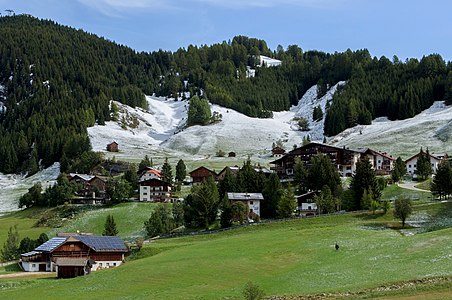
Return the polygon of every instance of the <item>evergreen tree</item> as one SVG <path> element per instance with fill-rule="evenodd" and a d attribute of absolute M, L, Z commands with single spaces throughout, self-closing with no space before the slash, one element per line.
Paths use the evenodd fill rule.
<path fill-rule="evenodd" d="M 162 181 L 166 182 L 170 184 L 172 184 L 172 170 L 171 166 L 168 161 L 168 158 L 165 158 L 165 161 L 162 167 L 161 174 Z"/>
<path fill-rule="evenodd" d="M 295 195 L 292 188 L 289 183 L 289 185 L 285 191 L 284 191 L 282 196 L 277 206 L 277 213 L 278 217 L 283 218 L 287 218 L 292 216 L 297 206 L 297 204 L 295 200 Z"/>
<path fill-rule="evenodd" d="M 313 121 L 317 121 L 322 120 L 323 116 L 323 112 L 320 106 L 321 105 L 319 105 L 315 107 L 313 111 Z"/>
<path fill-rule="evenodd" d="M 186 174 L 186 167 L 182 159 L 180 159 L 177 164 L 176 167 L 176 177 L 175 177 L 178 182 L 182 182 L 185 180 Z"/>
<path fill-rule="evenodd" d="M 228 192 L 234 192 L 236 191 L 235 184 L 235 178 L 230 169 L 226 169 L 225 175 L 223 179 L 223 180 L 220 181 L 218 185 L 219 195 L 221 199 L 225 199 L 224 198 Z"/>
<path fill-rule="evenodd" d="M 104 230 L 102 234 L 104 236 L 116 236 L 118 233 L 117 227 L 115 222 L 113 216 L 109 214 L 107 217 L 106 222 L 104 226 Z"/>
<path fill-rule="evenodd" d="M 219 205 L 219 194 L 213 178 L 210 177 L 200 185 L 194 186 L 192 188 L 191 194 L 186 197 L 184 203 L 184 216 L 185 226 L 191 228 L 201 228 L 208 229 L 211 224 L 215 221 Z"/>
<path fill-rule="evenodd" d="M 131 188 L 130 183 L 123 179 L 112 179 L 114 178 L 107 180 L 107 187 L 106 192 L 109 196 L 112 203 L 119 203 L 124 201 L 128 198 L 131 193 Z"/>
<path fill-rule="evenodd" d="M 139 187 L 138 182 L 139 180 L 137 172 L 135 165 L 131 165 L 128 170 L 124 173 L 124 180 L 125 180 L 130 184 L 131 190 L 131 194 L 128 196 L 133 197 L 134 193 L 134 191 L 138 190 Z"/>
<path fill-rule="evenodd" d="M 151 238 L 163 234 L 167 234 L 171 232 L 175 227 L 175 223 L 173 218 L 171 214 L 171 211 L 168 205 L 160 204 L 156 206 L 149 219 L 144 223 L 147 234 L 147 236 Z"/>
<path fill-rule="evenodd" d="M 432 181 L 430 189 L 433 195 L 438 196 L 440 200 L 444 197 L 445 198 L 452 193 L 452 169 L 448 161 L 441 161 L 438 167 L 438 169 Z"/>
<path fill-rule="evenodd" d="M 279 203 L 283 195 L 283 191 L 281 185 L 280 180 L 276 173 L 272 173 L 268 178 L 262 192 L 265 201 L 262 201 L 261 208 L 261 217 L 266 218 L 273 218 L 277 217 L 278 202 Z"/>
<path fill-rule="evenodd" d="M 295 175 L 294 178 L 295 186 L 296 190 L 295 191 L 298 195 L 307 192 L 307 186 L 308 172 L 305 166 L 303 161 L 298 157 L 296 157 L 295 160 L 295 164 L 294 171 Z"/>
<path fill-rule="evenodd" d="M 328 156 L 321 154 L 316 154 L 311 159 L 311 166 L 308 171 L 306 186 L 309 190 L 316 191 L 321 191 L 324 185 L 329 187 L 333 195 L 337 197 L 339 196 L 341 189 L 341 181 L 338 170 L 332 163 Z"/>
<path fill-rule="evenodd" d="M 173 205 L 172 210 L 172 214 L 174 222 L 176 227 L 182 226 L 184 223 L 184 207 L 182 202 L 176 201 Z"/>
<path fill-rule="evenodd" d="M 138 168 L 138 172 L 140 172 L 140 173 L 147 168 L 152 166 L 152 164 L 148 156 L 149 155 L 145 155 L 145 156 L 141 161 L 139 164 Z"/>
<path fill-rule="evenodd" d="M 18 258 L 20 254 L 19 251 L 19 234 L 17 230 L 17 225 L 15 226 L 10 226 L 6 240 L 1 251 L 1 258 L 3 262 L 13 261 L 14 260 Z"/>
<path fill-rule="evenodd" d="M 368 159 L 360 159 L 356 165 L 356 171 L 352 178 L 350 188 L 353 192 L 355 201 L 355 205 L 351 209 L 355 210 L 368 209 L 371 203 L 371 199 L 375 200 L 379 200 L 381 196 L 381 193 L 375 173 Z M 362 196 L 366 193 L 366 197 Z"/>
<path fill-rule="evenodd" d="M 202 99 L 197 96 L 195 96 L 190 99 L 189 106 L 187 124 L 188 126 L 197 125 L 205 125 L 209 124 L 211 117 L 211 112 L 209 104 L 207 100 L 206 99 Z"/>
<path fill-rule="evenodd" d="M 425 153 L 421 148 L 418 158 L 417 163 L 417 174 L 420 178 L 421 179 L 425 179 L 430 175 L 432 174 L 432 168 L 430 160 L 430 155 L 428 149 Z"/>
<path fill-rule="evenodd" d="M 38 244 L 35 240 L 33 240 L 28 237 L 24 237 L 20 242 L 18 250 L 19 253 L 25 253 L 29 252 L 33 250 L 38 246 L 42 244 Z"/>
<path fill-rule="evenodd" d="M 332 213 L 336 211 L 336 202 L 334 197 L 331 192 L 330 188 L 326 185 L 322 188 L 322 189 L 320 194 L 315 196 L 314 200 L 317 205 L 317 209 L 319 214 L 325 214 Z"/>
<path fill-rule="evenodd" d="M 406 166 L 404 162 L 401 158 L 402 157 L 398 157 L 396 161 L 395 160 L 394 168 L 392 172 L 391 177 L 394 182 L 398 182 L 406 173 Z"/>
<path fill-rule="evenodd" d="M 220 208 L 221 209 L 220 222 L 221 228 L 227 228 L 232 226 L 233 220 L 232 202 L 229 200 L 226 194 L 223 198 Z"/>

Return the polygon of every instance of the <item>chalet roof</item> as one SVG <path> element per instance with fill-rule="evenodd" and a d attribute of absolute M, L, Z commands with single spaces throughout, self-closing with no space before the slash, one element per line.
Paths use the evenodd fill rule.
<path fill-rule="evenodd" d="M 355 150 L 356 151 L 364 154 L 368 152 L 369 152 L 373 155 L 379 155 L 388 159 L 392 160 L 396 160 L 395 158 L 388 154 L 384 152 L 379 151 L 368 148 L 362 148 Z"/>
<path fill-rule="evenodd" d="M 143 171 L 140 177 L 144 175 L 145 174 L 153 174 L 159 177 L 161 177 L 161 172 L 160 170 L 152 169 L 145 169 L 147 170 Z"/>
<path fill-rule="evenodd" d="M 229 200 L 238 201 L 258 200 L 264 200 L 262 193 L 227 193 L 228 197 Z"/>
<path fill-rule="evenodd" d="M 46 242 L 34 249 L 35 250 L 22 255 L 32 255 L 36 254 L 40 252 L 51 252 L 66 242 L 71 241 L 79 241 L 83 243 L 92 249 L 98 252 L 127 252 L 128 250 L 122 239 L 116 236 L 105 236 L 83 235 L 72 235 L 72 234 L 65 237 L 55 237 Z M 30 252 L 37 252 L 33 254 Z"/>
<path fill-rule="evenodd" d="M 95 177 L 94 175 L 82 174 L 75 173 L 71 173 L 68 175 L 72 178 L 73 178 L 77 177 L 80 178 L 85 181 L 89 181 L 93 179 Z"/>
<path fill-rule="evenodd" d="M 321 146 L 327 147 L 339 150 L 343 150 L 351 152 L 360 153 L 362 153 L 358 150 L 348 148 L 344 147 L 346 146 L 340 147 L 317 142 L 311 142 L 307 144 L 292 150 L 287 153 L 282 157 L 274 161 L 270 162 L 270 164 L 276 164 L 280 161 L 284 161 L 288 156 L 293 156 L 297 154 L 295 153 L 301 150 L 299 149 L 302 149 L 314 146 L 316 145 Z"/>
<path fill-rule="evenodd" d="M 409 161 L 418 156 L 419 156 L 420 152 L 418 152 L 418 153 L 412 156 L 406 160 L 405 159 L 405 163 Z M 441 160 L 441 158 L 437 156 L 439 154 L 434 155 L 436 154 L 429 154 L 431 159 L 432 158 L 433 158 L 437 160 Z"/>
<path fill-rule="evenodd" d="M 112 142 L 107 145 L 109 146 L 114 144 L 118 145 L 119 144 L 115 141 Z"/>
<path fill-rule="evenodd" d="M 57 257 L 55 263 L 58 266 L 79 266 L 83 267 L 87 265 L 87 259 L 83 258 L 65 257 Z"/>
<path fill-rule="evenodd" d="M 191 174 L 196 172 L 197 171 L 202 170 L 200 169 L 204 169 L 208 171 L 214 175 L 216 176 L 217 175 L 216 172 L 209 169 L 203 166 L 202 166 L 200 167 L 199 167 L 189 173 L 191 176 Z"/>
<path fill-rule="evenodd" d="M 98 252 L 128 252 L 128 249 L 122 240 L 122 239 L 116 236 L 76 236 L 75 238 L 83 243 L 92 249 Z"/>
<path fill-rule="evenodd" d="M 58 247 L 64 243 L 67 239 L 67 237 L 55 237 L 51 239 L 42 244 L 33 250 L 38 251 L 47 252 L 51 252 Z"/>
<path fill-rule="evenodd" d="M 22 257 L 29 257 L 42 253 L 39 251 L 33 251 L 35 250 L 25 253 L 21 254 Z"/>

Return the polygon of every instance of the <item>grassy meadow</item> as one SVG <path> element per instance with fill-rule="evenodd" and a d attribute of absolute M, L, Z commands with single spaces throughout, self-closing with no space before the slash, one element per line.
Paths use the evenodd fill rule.
<path fill-rule="evenodd" d="M 21 299 L 32 299 L 36 298 L 55 299 L 68 296 L 72 299 L 83 299 L 88 296 L 93 299 L 118 298 L 127 299 L 241 299 L 243 287 L 248 280 L 260 286 L 267 296 L 276 295 L 301 295 L 325 293 L 354 293 L 357 298 L 365 296 L 392 299 L 400 298 L 413 299 L 417 293 L 428 295 L 433 291 L 440 298 L 452 298 L 451 281 L 420 287 L 419 291 L 412 288 L 391 292 L 375 289 L 380 286 L 420 279 L 452 276 L 452 228 L 446 223 L 421 233 L 415 230 L 419 224 L 427 224 L 448 211 L 444 218 L 449 220 L 452 207 L 450 203 L 424 204 L 416 207 L 413 222 L 403 231 L 394 229 L 399 222 L 393 218 L 391 213 L 339 215 L 317 218 L 301 219 L 257 225 L 209 235 L 157 240 L 145 246 L 141 253 L 118 268 L 95 272 L 87 276 L 73 279 L 59 280 L 53 278 L 37 279 L 0 279 L 0 294 L 2 298 Z M 118 205 L 118 211 L 126 212 L 129 204 Z M 415 223 L 418 214 L 426 216 L 421 222 Z M 89 223 L 104 223 L 93 217 Z M 341 245 L 338 251 L 333 248 L 336 241 Z M 118 216 L 118 226 L 121 234 L 121 217 Z M 132 228 L 123 231 L 133 232 Z M 139 206 L 134 211 L 143 209 Z"/>

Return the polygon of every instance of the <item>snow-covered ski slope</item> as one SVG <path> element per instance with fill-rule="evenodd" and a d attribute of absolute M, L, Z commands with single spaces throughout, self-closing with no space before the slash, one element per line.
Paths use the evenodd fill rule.
<path fill-rule="evenodd" d="M 60 173 L 60 167 L 59 163 L 56 163 L 48 168 L 43 170 L 32 176 L 25 178 L 23 176 L 12 174 L 5 175 L 0 173 L 0 215 L 9 212 L 19 210 L 18 205 L 18 201 L 21 196 L 27 192 L 30 187 L 37 183 L 41 183 L 44 190 L 48 185 L 53 185 Z"/>
<path fill-rule="evenodd" d="M 424 150 L 428 147 L 430 153 L 445 153 L 452 154 L 452 106 L 447 106 L 441 101 L 437 101 L 429 108 L 412 118 L 402 120 L 390 121 L 386 118 L 378 118 L 373 121 L 371 125 L 360 125 L 350 128 L 339 134 L 332 139 L 333 143 L 339 146 L 360 147 L 368 147 L 386 151 L 394 156 L 400 156 L 404 159 L 408 159 L 412 155 L 418 152 L 422 146 Z"/>
<path fill-rule="evenodd" d="M 234 152 L 240 157 L 255 156 L 268 156 L 272 143 L 281 140 L 289 150 L 295 144 L 300 145 L 304 137 L 308 135 L 314 140 L 323 141 L 323 121 L 312 122 L 312 113 L 315 106 L 320 105 L 324 111 L 326 102 L 331 99 L 338 86 L 342 84 L 342 82 L 330 89 L 324 97 L 317 99 L 317 86 L 312 87 L 300 101 L 298 105 L 291 108 L 290 111 L 274 112 L 273 117 L 268 119 L 251 118 L 236 111 L 215 105 L 211 105 L 211 110 L 220 113 L 223 121 L 206 126 L 193 126 L 185 128 L 188 106 L 188 101 L 177 101 L 147 96 L 149 109 L 145 110 L 138 108 L 134 109 L 125 105 L 116 103 L 120 109 L 118 120 L 107 122 L 105 127 L 97 125 L 88 129 L 94 151 L 106 151 L 106 145 L 114 140 L 119 143 L 120 152 L 113 154 L 118 158 L 140 159 L 146 154 L 151 154 L 177 156 L 189 156 L 193 159 L 214 156 L 217 151 Z M 310 132 L 300 132 L 295 117 L 304 117 L 310 121 Z M 124 129 L 122 119 L 131 119 L 131 115 L 140 123 L 135 129 L 128 126 Z"/>

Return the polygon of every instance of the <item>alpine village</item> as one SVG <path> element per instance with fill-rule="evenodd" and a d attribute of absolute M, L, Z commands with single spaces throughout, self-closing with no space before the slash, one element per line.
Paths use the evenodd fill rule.
<path fill-rule="evenodd" d="M 303 49 L 296 44 L 271 50 L 264 40 L 241 35 L 216 44 L 182 47 L 175 51 L 139 52 L 96 35 L 28 15 L 11 13 L 0 16 L 0 289 L 1 299 L 55 299 L 67 296 L 76 299 L 452 299 L 452 170 L 451 166 L 452 64 L 437 54 L 425 54 L 421 59 L 371 56 L 367 49 L 330 53 Z"/>

